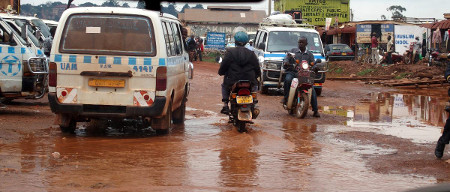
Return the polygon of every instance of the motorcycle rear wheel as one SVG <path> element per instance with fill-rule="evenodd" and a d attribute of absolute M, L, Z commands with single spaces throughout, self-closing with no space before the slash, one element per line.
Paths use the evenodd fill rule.
<path fill-rule="evenodd" d="M 236 120 L 236 125 L 235 125 L 237 129 L 237 131 L 241 133 L 246 132 L 247 132 L 246 125 L 246 123 L 244 121 Z"/>
<path fill-rule="evenodd" d="M 304 118 L 306 116 L 308 108 L 309 108 L 309 98 L 307 94 L 303 92 L 300 95 L 299 101 L 295 104 L 297 104 L 295 108 L 295 116 L 298 118 Z"/>

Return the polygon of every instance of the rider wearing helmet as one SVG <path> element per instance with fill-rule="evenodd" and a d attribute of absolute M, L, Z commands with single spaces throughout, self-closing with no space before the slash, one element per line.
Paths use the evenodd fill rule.
<path fill-rule="evenodd" d="M 230 89 L 233 84 L 240 80 L 250 80 L 253 86 L 251 91 L 256 91 L 258 83 L 257 79 L 261 74 L 259 63 L 257 58 L 253 51 L 251 51 L 245 47 L 249 39 L 247 34 L 242 27 L 238 27 L 234 34 L 235 43 L 236 47 L 228 48 L 226 52 L 218 72 L 219 75 L 224 75 L 224 79 L 222 85 L 222 100 L 224 103 L 223 110 L 222 108 L 221 113 L 228 114 L 229 110 L 228 102 L 229 102 Z"/>

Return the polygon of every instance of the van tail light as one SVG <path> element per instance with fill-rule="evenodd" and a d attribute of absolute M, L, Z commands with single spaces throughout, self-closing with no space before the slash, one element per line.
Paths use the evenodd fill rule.
<path fill-rule="evenodd" d="M 49 71 L 48 75 L 49 81 L 49 86 L 52 87 L 56 87 L 57 83 L 57 66 L 55 62 L 50 62 L 49 67 Z"/>
<path fill-rule="evenodd" d="M 156 91 L 165 91 L 167 86 L 167 67 L 163 66 L 161 66 L 157 68 L 156 75 Z"/>

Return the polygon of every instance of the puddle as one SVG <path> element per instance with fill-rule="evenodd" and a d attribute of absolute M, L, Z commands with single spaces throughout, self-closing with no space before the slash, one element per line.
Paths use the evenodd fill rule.
<path fill-rule="evenodd" d="M 340 107 L 324 106 L 323 110 L 324 113 L 340 115 L 348 118 L 346 125 L 349 128 L 353 128 L 362 131 L 372 131 L 384 134 L 412 140 L 415 142 L 424 143 L 435 142 L 437 138 L 441 135 L 441 131 L 448 116 L 444 110 L 448 97 L 441 97 L 437 95 L 417 95 L 409 93 L 371 93 L 369 98 L 356 106 L 338 106 Z"/>

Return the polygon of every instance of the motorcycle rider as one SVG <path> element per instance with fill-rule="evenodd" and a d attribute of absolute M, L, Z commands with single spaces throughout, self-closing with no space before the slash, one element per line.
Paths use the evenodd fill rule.
<path fill-rule="evenodd" d="M 441 158 L 443 157 L 445 146 L 447 144 L 449 144 L 450 138 L 450 116 L 449 116 L 445 123 L 444 128 L 442 135 L 439 139 L 436 146 L 435 151 L 435 156 L 440 159 Z M 447 67 L 445 73 L 445 77 L 448 83 L 449 81 L 450 83 L 450 62 L 447 62 Z M 445 109 L 448 112 L 450 112 L 450 106 L 446 106 Z M 450 98 L 450 89 L 448 89 L 448 95 Z"/>
<path fill-rule="evenodd" d="M 258 83 L 257 79 L 261 74 L 259 63 L 257 58 L 253 51 L 251 51 L 245 47 L 249 39 L 247 34 L 242 27 L 238 27 L 235 33 L 234 38 L 236 47 L 230 48 L 227 49 L 224 57 L 218 72 L 219 76 L 225 76 L 222 85 L 222 101 L 224 105 L 221 111 L 224 115 L 229 113 L 229 108 L 228 104 L 229 100 L 231 86 L 235 83 L 240 80 L 247 80 L 251 81 L 252 85 L 252 92 L 257 91 Z"/>
<path fill-rule="evenodd" d="M 286 103 L 288 99 L 290 88 L 291 83 L 293 79 L 293 78 L 297 78 L 297 73 L 296 66 L 297 64 L 292 65 L 289 61 L 293 58 L 288 54 L 283 61 L 284 65 L 283 66 L 285 70 L 285 75 L 284 86 L 284 92 L 283 105 L 286 105 Z M 302 36 L 301 36 L 298 41 L 298 48 L 293 48 L 290 52 L 295 54 L 294 60 L 300 60 L 298 61 L 306 60 L 310 65 L 310 66 L 314 64 L 314 56 L 311 52 L 307 50 L 307 41 L 306 37 Z M 314 112 L 313 117 L 320 117 L 320 115 L 318 111 L 317 96 L 314 87 L 314 85 L 312 89 L 311 102 L 312 109 Z"/>

